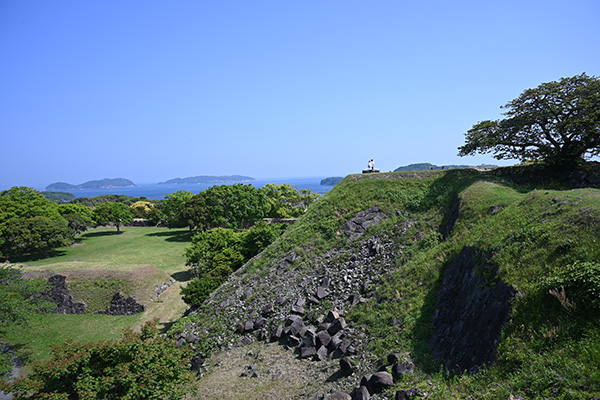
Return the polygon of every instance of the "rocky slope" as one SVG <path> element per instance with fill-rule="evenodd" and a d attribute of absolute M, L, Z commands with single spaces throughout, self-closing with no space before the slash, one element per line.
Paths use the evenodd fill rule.
<path fill-rule="evenodd" d="M 192 310 L 170 330 L 182 346 L 192 346 L 196 353 L 193 367 L 199 371 L 200 398 L 299 399 L 383 399 L 468 397 L 481 390 L 474 398 L 528 397 L 542 390 L 547 372 L 523 374 L 521 370 L 544 368 L 536 361 L 518 364 L 513 360 L 537 334 L 541 337 L 536 351 L 546 354 L 549 363 L 553 362 L 543 343 L 564 326 L 579 326 L 579 318 L 568 321 L 553 299 L 543 297 L 543 274 L 549 275 L 558 256 L 564 263 L 585 252 L 592 261 L 600 256 L 587 245 L 600 237 L 595 225 L 583 226 L 578 222 L 584 213 L 589 221 L 596 221 L 597 192 L 534 192 L 522 195 L 496 181 L 496 175 L 474 171 L 428 171 L 420 173 L 382 174 L 376 177 L 350 176 L 315 203 L 281 239 L 234 274 L 198 310 Z M 585 372 L 582 383 L 571 385 L 577 375 L 565 378 L 563 386 L 548 386 L 555 394 L 575 390 L 590 394 L 600 389 Z M 598 333 L 584 324 L 585 336 L 568 336 L 572 347 L 577 349 Z M 532 326 L 548 326 L 549 332 L 528 332 L 523 320 L 532 321 Z M 570 242 L 571 221 L 579 233 L 581 243 Z M 467 372 L 463 377 L 450 379 L 453 373 Z M 524 381 L 535 382 L 530 387 L 522 387 Z M 563 333 L 573 335 L 574 328 Z"/>

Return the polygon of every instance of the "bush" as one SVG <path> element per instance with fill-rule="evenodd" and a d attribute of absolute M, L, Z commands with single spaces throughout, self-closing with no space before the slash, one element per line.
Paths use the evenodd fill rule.
<path fill-rule="evenodd" d="M 545 283 L 545 288 L 552 294 L 559 299 L 564 307 L 568 309 L 577 309 L 581 311 L 600 311 L 600 264 L 592 262 L 577 262 L 566 267 L 556 275 L 547 279 Z"/>
<path fill-rule="evenodd" d="M 2 390 L 14 394 L 15 399 L 177 399 L 184 397 L 195 376 L 187 367 L 191 354 L 188 347 L 177 347 L 175 342 L 159 335 L 155 321 L 146 324 L 140 332 L 126 331 L 120 340 L 84 344 L 69 342 L 53 348 L 51 360 L 34 364 L 30 375 L 11 384 L 2 385 Z"/>
<path fill-rule="evenodd" d="M 216 288 L 218 288 L 221 283 L 218 279 L 214 279 L 210 276 L 206 275 L 192 280 L 186 286 L 181 288 L 181 293 L 185 303 L 191 306 L 200 306 Z"/>

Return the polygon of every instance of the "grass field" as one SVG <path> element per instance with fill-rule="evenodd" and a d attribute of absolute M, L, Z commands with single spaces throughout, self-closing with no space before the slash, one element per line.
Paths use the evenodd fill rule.
<path fill-rule="evenodd" d="M 75 245 L 70 247 L 60 248 L 52 252 L 48 258 L 37 260 L 28 260 L 23 263 L 28 265 L 27 270 L 50 269 L 57 272 L 67 270 L 108 270 L 131 271 L 148 264 L 152 265 L 170 275 L 176 274 L 186 269 L 183 251 L 191 243 L 191 233 L 185 229 L 174 229 L 143 227 L 125 227 L 119 235 L 114 228 L 100 228 L 91 230 L 77 237 Z"/>
<path fill-rule="evenodd" d="M 87 291 L 88 309 L 92 307 L 96 300 L 91 292 L 96 291 L 99 296 L 112 296 L 112 292 L 103 293 L 101 289 L 122 283 L 119 289 L 137 296 L 137 300 L 146 306 L 146 312 L 131 316 L 114 316 L 94 314 L 78 315 L 66 315 L 50 314 L 37 316 L 24 326 L 14 326 L 0 333 L 1 337 L 14 346 L 27 362 L 49 358 L 51 346 L 62 344 L 69 338 L 82 343 L 93 341 L 119 338 L 124 328 L 138 329 L 145 321 L 157 318 L 163 327 L 180 317 L 186 306 L 179 293 L 181 284 L 188 279 L 183 252 L 191 240 L 191 234 L 186 229 L 175 229 L 140 227 L 125 227 L 119 235 L 114 228 L 100 228 L 91 230 L 77 237 L 74 246 L 56 249 L 48 258 L 36 260 L 24 260 L 16 265 L 23 265 L 23 272 L 30 276 L 45 276 L 57 273 L 66 275 L 75 301 Z M 177 281 L 155 301 L 150 301 L 150 295 L 158 283 L 167 281 L 172 277 Z"/>

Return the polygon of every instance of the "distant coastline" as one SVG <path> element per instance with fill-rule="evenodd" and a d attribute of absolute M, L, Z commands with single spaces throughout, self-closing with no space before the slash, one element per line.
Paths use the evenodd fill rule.
<path fill-rule="evenodd" d="M 239 175 L 233 175 L 229 176 L 198 176 L 182 178 L 176 178 L 168 180 L 164 182 L 159 182 L 158 185 L 179 185 L 202 184 L 229 183 L 235 183 L 248 182 L 255 181 L 255 178 Z"/>
<path fill-rule="evenodd" d="M 63 191 L 67 190 L 90 189 L 109 189 L 113 188 L 136 187 L 135 183 L 128 179 L 122 178 L 104 178 L 106 179 L 88 181 L 84 183 L 78 185 L 74 185 L 69 183 L 61 182 L 56 182 L 49 185 L 44 189 L 47 191 Z"/>

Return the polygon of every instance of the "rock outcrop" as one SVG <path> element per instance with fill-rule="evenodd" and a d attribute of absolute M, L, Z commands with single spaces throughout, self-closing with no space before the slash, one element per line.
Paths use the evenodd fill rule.
<path fill-rule="evenodd" d="M 107 310 L 101 313 L 112 315 L 131 315 L 139 313 L 145 311 L 145 306 L 136 302 L 131 296 L 126 298 L 119 293 L 115 293 Z"/>
<path fill-rule="evenodd" d="M 86 304 L 79 302 L 73 302 L 73 300 L 66 283 L 66 277 L 62 275 L 53 275 L 48 280 L 49 289 L 46 291 L 39 294 L 39 295 L 48 301 L 56 304 L 55 308 L 50 312 L 61 314 L 86 314 Z"/>

